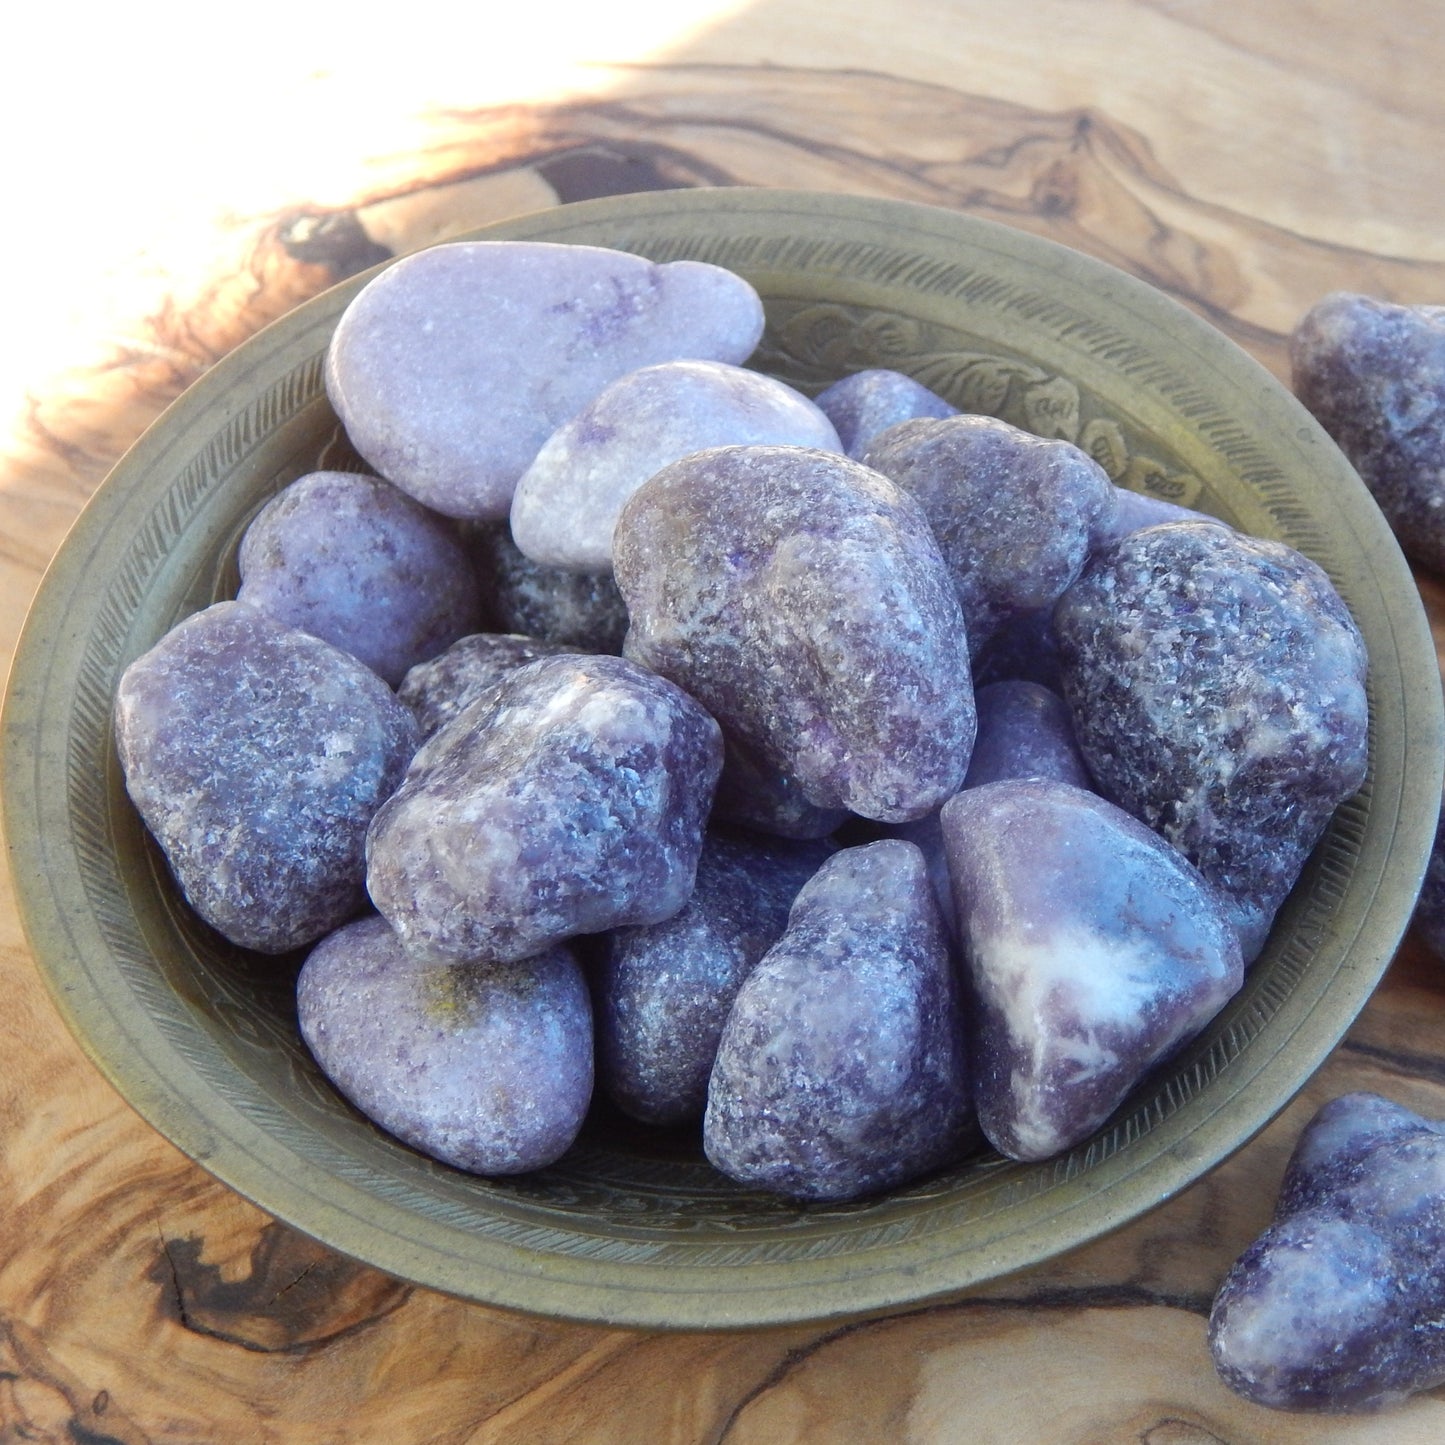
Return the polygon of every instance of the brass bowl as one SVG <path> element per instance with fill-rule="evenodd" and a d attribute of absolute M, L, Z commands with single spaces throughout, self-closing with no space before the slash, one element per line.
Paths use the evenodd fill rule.
<path fill-rule="evenodd" d="M 738 1188 L 710 1169 L 693 1139 L 632 1126 L 598 1108 L 574 1149 L 553 1168 L 512 1181 L 474 1178 L 428 1160 L 373 1127 L 328 1088 L 297 1036 L 293 966 L 231 948 L 187 912 L 125 794 L 111 734 L 111 701 L 120 671 L 180 619 L 227 592 L 238 535 L 265 497 L 315 464 L 337 432 L 322 386 L 322 354 L 338 316 L 365 278 L 346 283 L 271 326 L 199 380 L 122 460 L 78 521 L 47 575 L 20 642 L 4 719 L 4 803 L 22 909 L 36 959 L 77 1040 L 137 1111 L 189 1156 L 279 1219 L 391 1274 L 467 1298 L 552 1316 L 636 1326 L 728 1327 L 862 1314 L 941 1298 L 1057 1254 L 1126 1222 L 1185 1187 L 1257 1132 L 1305 1082 L 1362 1007 L 1404 932 L 1428 852 L 1440 790 L 1442 721 L 1435 655 L 1413 581 L 1375 505 L 1321 429 L 1265 371 L 1202 321 L 1137 280 L 1050 242 L 956 214 L 900 203 L 804 193 L 718 190 L 648 194 L 573 205 L 488 228 L 481 236 L 608 244 L 661 260 L 690 257 L 734 268 L 759 287 L 769 318 L 758 365 L 808 390 L 864 366 L 906 369 L 959 405 L 1081 443 L 1121 482 L 1192 505 L 1305 551 L 1328 571 L 1363 629 L 1371 652 L 1371 769 L 1364 790 L 1337 812 L 1240 995 L 1190 1049 L 1140 1087 L 1107 1127 L 1062 1157 L 1029 1166 L 986 1156 L 879 1199 L 845 1206 L 800 1207 Z"/>

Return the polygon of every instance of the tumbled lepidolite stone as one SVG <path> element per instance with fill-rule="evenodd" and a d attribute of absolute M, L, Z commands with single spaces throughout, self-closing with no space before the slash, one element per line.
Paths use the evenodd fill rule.
<path fill-rule="evenodd" d="M 1258 1404 L 1281 1409 L 1339 1411 L 1378 1409 L 1445 1382 L 1445 1282 L 1439 1266 L 1445 1247 L 1445 1127 L 1377 1095 L 1357 1092 L 1324 1104 L 1302 1134 L 1285 1174 L 1273 1222 L 1234 1264 L 1216 1295 L 1210 1321 L 1210 1343 L 1218 1373 L 1227 1385 Z"/>
<path fill-rule="evenodd" d="M 977 1002 L 972 1039 L 975 1094 L 981 1128 L 999 1151 L 1018 1160 L 1040 1160 L 1067 1149 L 1102 1125 L 1146 1071 L 1203 1028 L 1243 982 L 1243 962 L 1237 938 L 1217 892 L 1180 854 L 1142 824 L 1103 799 L 1061 781 L 1033 779 L 996 782 L 961 793 L 942 808 L 941 821 L 957 915 Z"/>
<path fill-rule="evenodd" d="M 557 946 L 524 961 L 503 965 L 447 965 L 418 969 L 383 918 L 370 917 L 349 925 L 323 940 L 310 954 L 298 979 L 297 1005 L 301 1034 L 321 1068 L 340 1092 L 380 1127 L 439 1161 L 479 1174 L 507 1175 L 545 1167 L 570 1148 L 587 1110 L 594 1080 L 590 998 L 581 971 L 567 946 Z"/>
<path fill-rule="evenodd" d="M 710 1083 L 704 1130 L 705 1152 L 716 1167 L 742 1183 L 809 1200 L 845 1200 L 889 1188 L 962 1156 L 976 1136 L 967 1083 L 960 990 L 920 853 L 905 841 L 887 840 L 836 853 L 797 895 L 785 933 L 746 979 L 727 1020 Z"/>
<path fill-rule="evenodd" d="M 317 471 L 291 484 L 261 510 L 243 537 L 238 556 L 241 584 L 237 598 L 353 654 L 394 687 L 411 666 L 430 658 L 479 624 L 480 596 L 472 565 L 447 524 L 390 484 L 372 476 Z"/>
<path fill-rule="evenodd" d="M 1375 498 L 1408 557 L 1437 571 L 1445 571 L 1445 307 L 1397 305 L 1350 293 L 1335 293 L 1318 302 L 1301 321 L 1289 341 L 1294 391 L 1352 462 Z"/>
<path fill-rule="evenodd" d="M 741 363 L 756 346 L 764 323 L 760 300 L 749 283 L 722 268 L 689 260 L 658 265 L 637 256 L 597 247 L 521 241 L 457 242 L 427 249 L 397 261 L 367 285 L 344 311 L 327 354 L 327 392 L 356 450 L 382 475 L 436 511 L 455 517 L 505 518 L 515 485 L 550 434 L 613 380 L 639 367 L 684 357 Z"/>
<path fill-rule="evenodd" d="M 976 692 L 978 732 L 964 787 L 975 787 L 1003 779 L 1035 777 L 1050 778 L 1089 790 L 1091 782 L 1076 743 L 1068 709 L 1061 696 L 1042 686 L 1022 679 L 989 684 Z"/>
<path fill-rule="evenodd" d="M 957 414 L 958 409 L 911 377 L 890 369 L 869 369 L 850 375 L 831 385 L 817 396 L 816 404 L 832 421 L 844 449 L 850 457 L 861 460 L 874 436 L 894 425 L 917 418 L 943 419 Z"/>
<path fill-rule="evenodd" d="M 1163 524 L 1135 533 L 1095 559 L 1054 610 L 1063 663 L 1063 685 L 1081 751 L 1099 790 L 1175 844 L 1225 895 L 1249 961 L 1258 956 L 1275 914 L 1337 805 L 1361 787 L 1367 764 L 1366 654 L 1359 631 L 1322 569 L 1283 543 L 1253 539 L 1212 523 Z"/>
<path fill-rule="evenodd" d="M 728 447 L 701 452 L 664 468 L 637 491 L 623 509 L 615 537 L 615 572 L 631 618 L 625 652 L 696 696 L 721 723 L 730 753 L 718 805 L 722 817 L 772 830 L 796 797 L 814 809 L 845 809 L 882 822 L 921 817 L 961 786 L 973 741 L 975 721 L 965 631 L 956 595 L 923 514 L 914 501 L 885 478 L 841 456 L 804 448 Z"/>
<path fill-rule="evenodd" d="M 1093 540 L 1094 549 L 1098 550 L 1146 527 L 1174 521 L 1190 521 L 1213 522 L 1221 526 L 1228 525 L 1205 514 L 1167 500 L 1121 487 L 1115 487 L 1116 507 L 1095 532 Z"/>
<path fill-rule="evenodd" d="M 424 744 L 397 792 L 376 815 L 367 844 L 367 884 L 373 901 L 415 956 L 436 961 L 516 960 L 572 936 L 665 919 L 682 907 L 692 890 L 702 835 L 723 755 L 718 726 L 691 698 L 670 683 L 621 658 L 568 655 L 541 659 L 514 672 Z"/>
<path fill-rule="evenodd" d="M 934 531 L 957 588 L 971 642 L 979 650 L 1008 622 L 1051 606 L 1078 575 L 1088 557 L 1093 536 L 1104 528 L 1117 503 L 1116 490 L 1101 466 L 1069 442 L 1042 439 L 989 416 L 962 415 L 942 420 L 921 419 L 902 423 L 877 436 L 864 453 L 866 465 L 884 473 L 919 501 Z"/>
<path fill-rule="evenodd" d="M 131 798 L 163 851 L 187 901 L 213 927 L 238 945 L 274 954 L 311 942 L 352 917 L 364 904 L 364 841 L 371 817 L 400 782 L 419 738 L 413 717 L 375 673 L 348 654 L 241 602 L 221 602 L 186 620 L 127 668 L 118 687 L 115 712 L 117 746 Z"/>
<path fill-rule="evenodd" d="M 513 671 L 542 657 L 572 653 L 577 649 L 523 635 L 480 633 L 463 637 L 439 655 L 410 669 L 398 689 L 398 697 L 412 709 L 419 723 L 423 739 L 429 738 Z"/>
<path fill-rule="evenodd" d="M 841 451 L 832 423 L 806 397 L 774 379 L 720 362 L 678 361 L 640 369 L 617 380 L 550 436 L 518 484 L 511 508 L 512 535 L 519 548 L 536 562 L 582 572 L 611 571 L 613 531 L 623 504 L 636 488 L 667 464 L 693 452 L 722 445 L 796 445 Z"/>
<path fill-rule="evenodd" d="M 737 833 L 710 833 L 703 842 L 693 895 L 679 913 L 659 924 L 617 930 L 603 939 L 594 976 L 598 1002 L 598 1071 L 602 1085 L 623 1111 L 648 1123 L 673 1124 L 701 1117 L 706 1101 L 707 1085 L 723 1027 L 742 981 L 784 930 L 796 893 L 833 851 L 823 843 L 794 843 Z"/>

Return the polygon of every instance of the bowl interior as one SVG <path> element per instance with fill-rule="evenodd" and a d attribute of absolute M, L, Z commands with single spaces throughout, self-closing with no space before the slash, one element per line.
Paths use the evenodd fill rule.
<path fill-rule="evenodd" d="M 323 392 L 320 362 L 334 322 L 364 277 L 317 298 L 242 347 L 187 393 L 121 462 L 79 521 L 47 577 L 21 642 L 5 713 L 5 805 L 23 911 L 37 960 L 79 1041 L 140 1113 L 199 1162 L 270 1212 L 335 1247 L 408 1279 L 478 1300 L 554 1315 L 638 1325 L 730 1326 L 859 1313 L 947 1295 L 1057 1253 L 1132 1218 L 1185 1185 L 1260 1129 L 1312 1072 L 1365 1001 L 1404 930 L 1429 846 L 1440 782 L 1441 722 L 1434 652 L 1411 578 L 1373 503 L 1326 437 L 1277 382 L 1204 323 L 1132 278 L 1039 239 L 926 207 L 787 192 L 698 191 L 592 201 L 489 228 L 482 236 L 584 242 L 726 265 L 748 277 L 765 297 L 769 326 L 755 365 L 810 391 L 864 366 L 904 369 L 960 406 L 1079 443 L 1119 481 L 1296 545 L 1326 568 L 1364 630 L 1371 654 L 1371 771 L 1363 791 L 1339 810 L 1239 996 L 1189 1049 L 1144 1082 L 1106 1128 L 1062 1157 L 1031 1166 L 984 1155 L 875 1201 L 806 1208 L 740 1189 L 709 1168 L 692 1135 L 637 1127 L 598 1104 L 575 1148 L 553 1168 L 515 1180 L 475 1179 L 428 1160 L 373 1128 L 329 1088 L 298 1039 L 292 994 L 299 958 L 265 959 L 228 946 L 180 904 L 163 862 L 127 800 L 111 734 L 110 703 L 121 670 L 183 616 L 234 590 L 234 547 L 251 516 L 279 487 L 318 465 L 346 465 L 347 449 Z"/>

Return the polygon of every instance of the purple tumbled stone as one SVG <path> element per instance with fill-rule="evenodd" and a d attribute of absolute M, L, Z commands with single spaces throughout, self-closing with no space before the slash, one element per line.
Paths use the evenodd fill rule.
<path fill-rule="evenodd" d="M 1210 1323 L 1210 1343 L 1218 1373 L 1228 1386 L 1258 1404 L 1280 1409 L 1336 1412 L 1379 1409 L 1445 1383 L 1445 1282 L 1439 1266 L 1445 1247 L 1445 1127 L 1377 1095 L 1357 1092 L 1326 1103 L 1303 1132 L 1286 1171 L 1273 1223 L 1235 1262 L 1215 1297 Z"/>
<path fill-rule="evenodd" d="M 964 786 L 970 788 L 1007 778 L 1047 777 L 1089 790 L 1092 785 L 1076 744 L 1068 708 L 1061 697 L 1047 688 L 1027 681 L 1011 680 L 984 686 L 977 691 L 978 734 Z"/>
<path fill-rule="evenodd" d="M 223 601 L 186 620 L 126 669 L 117 691 L 115 717 L 117 745 L 131 798 L 163 851 L 187 901 L 214 929 L 241 946 L 275 954 L 312 942 L 364 907 L 364 836 L 374 813 L 400 782 L 419 738 L 414 718 L 376 674 L 348 654 L 243 603 Z"/>
<path fill-rule="evenodd" d="M 659 265 L 616 250 L 542 242 L 456 242 L 423 250 L 395 262 L 366 286 L 343 313 L 327 355 L 325 386 L 356 450 L 381 474 L 434 510 L 455 517 L 503 518 L 508 512 L 514 487 L 549 435 L 615 379 L 637 368 L 684 357 L 740 363 L 755 349 L 764 322 L 760 300 L 749 283 L 719 267 L 688 260 Z"/>
<path fill-rule="evenodd" d="M 730 755 L 719 799 L 720 816 L 769 830 L 778 829 L 778 797 L 891 822 L 922 816 L 961 786 L 975 732 L 965 628 L 950 579 L 918 504 L 882 476 L 839 455 L 804 448 L 732 447 L 704 451 L 666 467 L 641 487 L 624 507 L 615 538 L 616 576 L 631 617 L 625 652 L 696 696 L 722 724 Z"/>
<path fill-rule="evenodd" d="M 513 634 L 478 633 L 461 638 L 441 654 L 408 670 L 399 687 L 398 696 L 417 716 L 423 739 L 429 738 L 516 669 L 544 657 L 572 653 L 578 650 L 536 638 Z"/>
<path fill-rule="evenodd" d="M 746 976 L 784 931 L 795 895 L 833 851 L 824 843 L 793 843 L 754 835 L 710 833 L 703 842 L 693 895 L 680 912 L 660 924 L 616 930 L 603 941 L 594 977 L 598 1003 L 598 1074 L 603 1087 L 625 1112 L 648 1123 L 673 1124 L 701 1117 L 706 1101 L 707 1085 L 724 1023 Z"/>
<path fill-rule="evenodd" d="M 941 810 L 943 837 L 976 1005 L 972 1050 L 976 1100 L 983 1132 L 1000 1152 L 1019 1160 L 1043 1160 L 1072 1146 L 1102 1125 L 1146 1071 L 1201 1029 L 1239 988 L 1244 967 L 1237 939 L 1217 892 L 1176 850 L 1123 811 L 1093 794 L 1059 781 L 1031 779 L 997 782 L 961 793 Z"/>
<path fill-rule="evenodd" d="M 544 658 L 515 671 L 421 746 L 400 789 L 376 815 L 367 843 L 367 883 L 372 899 L 416 957 L 436 961 L 513 960 L 536 953 L 567 937 L 670 918 L 690 896 L 702 835 L 723 755 L 718 726 L 690 697 L 665 680 L 621 658 L 566 655 Z"/>
<path fill-rule="evenodd" d="M 1337 805 L 1361 787 L 1367 764 L 1366 655 L 1360 632 L 1321 568 L 1284 544 L 1250 538 L 1212 523 L 1183 522 L 1146 528 L 1099 555 L 1056 607 L 1054 620 L 1063 658 L 1063 691 L 1072 712 L 1078 744 L 1099 790 L 1175 844 L 1225 894 L 1249 961 L 1258 955 L 1279 907 Z"/>
<path fill-rule="evenodd" d="M 841 451 L 832 423 L 808 398 L 772 378 L 718 362 L 678 361 L 640 369 L 618 379 L 550 436 L 519 482 L 511 507 L 512 536 L 521 550 L 538 563 L 583 572 L 611 571 L 613 531 L 622 506 L 635 489 L 664 466 L 693 452 L 722 445 L 796 445 Z"/>
<path fill-rule="evenodd" d="M 1227 525 L 1205 514 L 1169 501 L 1122 487 L 1115 487 L 1116 506 L 1095 531 L 1093 539 L 1094 550 L 1099 550 L 1146 527 L 1177 521 L 1213 522 L 1221 526 Z"/>
<path fill-rule="evenodd" d="M 453 965 L 417 969 L 384 919 L 372 917 L 354 923 L 325 938 L 309 955 L 298 980 L 297 1003 L 301 1034 L 320 1066 L 339 1091 L 380 1127 L 432 1157 L 461 1169 L 485 1175 L 508 1175 L 545 1167 L 569 1149 L 586 1114 L 593 1083 L 592 1017 L 586 982 L 565 945 L 511 965 Z"/>
<path fill-rule="evenodd" d="M 1397 305 L 1350 293 L 1335 293 L 1319 301 L 1300 322 L 1289 342 L 1295 392 L 1353 464 L 1378 503 L 1406 555 L 1427 567 L 1445 572 L 1445 306 Z"/>
<path fill-rule="evenodd" d="M 390 484 L 372 476 L 317 471 L 289 485 L 262 510 L 248 528 L 237 554 L 242 585 L 237 598 L 353 654 L 394 687 L 410 667 L 431 657 L 479 624 L 480 590 L 470 562 L 449 525 Z"/>
<path fill-rule="evenodd" d="M 979 650 L 1007 623 L 1049 607 L 1077 577 L 1089 554 L 1092 535 L 1104 528 L 1117 503 L 1116 490 L 1101 466 L 1069 442 L 1042 439 L 989 416 L 960 415 L 942 420 L 920 419 L 899 424 L 877 437 L 865 452 L 865 464 L 885 474 L 919 501 L 937 537 L 942 554 L 952 574 L 972 643 Z"/>
<path fill-rule="evenodd" d="M 897 1185 L 961 1156 L 976 1138 L 968 1091 L 959 985 L 919 851 L 907 842 L 887 840 L 836 853 L 798 893 L 785 934 L 746 978 L 726 1023 L 710 1082 L 704 1128 L 704 1150 L 717 1168 L 742 1183 L 809 1200 L 847 1200 Z"/>
<path fill-rule="evenodd" d="M 816 397 L 816 404 L 830 419 L 847 454 L 854 459 L 861 459 L 875 436 L 894 425 L 918 418 L 942 419 L 958 414 L 958 409 L 911 377 L 890 369 L 869 369 L 846 377 L 828 387 Z"/>

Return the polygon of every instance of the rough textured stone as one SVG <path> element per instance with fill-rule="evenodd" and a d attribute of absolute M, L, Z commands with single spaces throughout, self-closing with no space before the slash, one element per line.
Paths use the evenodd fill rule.
<path fill-rule="evenodd" d="M 610 572 L 595 574 L 579 574 L 534 563 L 515 546 L 507 523 L 486 524 L 477 529 L 475 540 L 487 603 L 499 629 L 573 647 L 580 651 L 602 654 L 620 654 L 628 625 L 627 610 Z"/>
<path fill-rule="evenodd" d="M 701 1118 L 706 1101 L 708 1080 L 726 1018 L 745 977 L 783 933 L 794 897 L 834 850 L 822 843 L 791 843 L 742 834 L 711 833 L 705 838 L 691 898 L 679 913 L 657 925 L 616 930 L 601 942 L 594 981 L 597 996 L 599 1080 L 612 1098 L 628 1114 L 649 1123 L 674 1124 Z"/>
<path fill-rule="evenodd" d="M 967 415 L 940 420 L 918 419 L 891 428 L 868 447 L 863 460 L 917 498 L 928 518 L 953 577 L 974 649 L 979 651 L 1006 623 L 1050 606 L 1078 575 L 1089 554 L 1093 535 L 1105 528 L 1116 503 L 1116 490 L 1099 464 L 1068 442 L 1041 439 L 992 417 Z"/>
<path fill-rule="evenodd" d="M 709 1088 L 703 1141 L 709 1160 L 735 1180 L 811 1200 L 846 1200 L 893 1186 L 961 1156 L 975 1139 L 967 1086 L 959 987 L 919 851 L 903 841 L 887 840 L 835 854 L 799 893 L 785 934 L 745 980 L 725 1027 Z"/>
<path fill-rule="evenodd" d="M 946 569 L 918 505 L 885 478 L 843 457 L 802 448 L 728 447 L 699 453 L 663 469 L 634 494 L 623 510 L 615 538 L 616 575 L 632 620 L 625 652 L 691 692 L 720 720 L 730 757 L 719 801 L 721 816 L 765 828 L 777 827 L 775 797 L 757 797 L 756 780 L 771 775 L 780 791 L 821 809 L 848 809 L 873 819 L 896 822 L 924 815 L 961 785 L 975 731 L 964 625 Z"/>
<path fill-rule="evenodd" d="M 1097 558 L 1054 611 L 1064 664 L 1063 685 L 1081 751 L 1100 791 L 1160 832 L 1225 893 L 1248 960 L 1259 954 L 1274 916 L 1336 807 L 1363 783 L 1367 760 L 1366 656 L 1361 634 L 1321 569 L 1280 543 L 1252 539 L 1213 524 L 1185 522 L 1147 528 Z"/>
<path fill-rule="evenodd" d="M 247 529 L 238 554 L 241 585 L 237 598 L 353 654 L 394 687 L 411 666 L 430 658 L 480 623 L 480 591 L 471 563 L 448 524 L 379 478 L 335 472 L 316 472 L 293 482 L 266 506 Z"/>
<path fill-rule="evenodd" d="M 356 922 L 324 939 L 309 956 L 299 976 L 297 1002 L 301 1033 L 324 1073 L 353 1104 L 387 1132 L 444 1163 L 479 1174 L 506 1175 L 541 1168 L 559 1158 L 574 1141 L 590 1101 L 593 1079 L 592 1020 L 588 990 L 578 965 L 565 945 L 511 965 L 416 967 L 384 920 L 373 917 Z"/>
<path fill-rule="evenodd" d="M 1090 790 L 1092 784 L 1076 743 L 1068 709 L 1062 698 L 1047 688 L 1022 680 L 998 682 L 977 690 L 978 734 L 964 786 L 968 788 L 1006 779 L 1034 777 L 1050 778 Z"/>
<path fill-rule="evenodd" d="M 573 648 L 522 635 L 479 633 L 461 638 L 441 654 L 408 670 L 398 689 L 398 695 L 417 717 L 423 739 L 429 738 L 513 671 L 543 657 L 575 652 Z"/>
<path fill-rule="evenodd" d="M 722 744 L 717 725 L 692 699 L 664 680 L 620 658 L 560 656 L 538 660 L 514 672 L 421 747 L 401 787 L 377 814 L 369 835 L 367 884 L 373 900 L 412 954 L 437 961 L 510 960 L 526 957 L 570 936 L 661 920 L 680 910 L 691 892 L 703 828 L 721 764 Z"/>
<path fill-rule="evenodd" d="M 1256 1403 L 1281 1409 L 1335 1411 L 1378 1409 L 1445 1382 L 1445 1283 L 1439 1264 L 1445 1248 L 1445 1128 L 1377 1095 L 1357 1092 L 1325 1104 L 1303 1132 L 1287 1169 L 1273 1222 L 1233 1265 L 1216 1296 L 1210 1322 L 1210 1342 L 1217 1369 L 1227 1385 Z"/>
<path fill-rule="evenodd" d="M 1147 1070 L 1200 1030 L 1241 986 L 1244 967 L 1239 945 L 1218 894 L 1189 863 L 1154 833 L 1100 797 L 1059 781 L 1032 779 L 997 782 L 961 793 L 942 808 L 941 820 L 959 927 L 965 944 L 976 1007 L 972 1048 L 976 1102 L 983 1131 L 1000 1152 L 1020 1160 L 1041 1160 L 1069 1148 L 1103 1124 Z"/>
<path fill-rule="evenodd" d="M 613 530 L 624 502 L 643 482 L 666 465 L 696 451 L 723 445 L 796 445 L 841 451 L 836 431 L 825 415 L 804 396 L 770 377 L 716 362 L 678 361 L 640 369 L 617 380 L 550 436 L 518 484 L 511 508 L 512 537 L 521 550 L 537 563 L 582 572 L 611 571 Z"/>
<path fill-rule="evenodd" d="M 618 251 L 553 243 L 492 241 L 439 245 L 403 258 L 377 276 L 344 311 L 327 354 L 327 392 L 357 451 L 381 474 L 436 511 L 456 517 L 504 518 L 517 481 L 551 433 L 613 380 L 639 367 L 687 357 L 737 363 L 747 359 L 762 334 L 763 312 L 757 293 L 739 277 L 718 267 L 686 260 L 660 265 Z"/>
<path fill-rule="evenodd" d="M 851 458 L 861 459 L 874 438 L 888 428 L 904 421 L 919 418 L 943 419 L 958 414 L 958 409 L 917 381 L 899 372 L 887 369 L 869 369 L 846 377 L 828 387 L 816 397 L 816 404 L 832 421 L 844 449 Z"/>
<path fill-rule="evenodd" d="M 1320 300 L 1300 322 L 1289 342 L 1294 391 L 1351 461 L 1375 497 L 1407 556 L 1437 571 L 1445 571 L 1445 306 L 1399 306 L 1356 294 L 1335 293 Z"/>
<path fill-rule="evenodd" d="M 376 674 L 348 654 L 242 603 L 225 601 L 182 622 L 125 671 L 116 694 L 116 741 L 130 796 L 162 849 L 187 901 L 214 929 L 241 946 L 275 954 L 313 941 L 353 916 L 364 904 L 364 838 L 373 814 L 399 783 L 418 741 L 416 722 Z"/>

